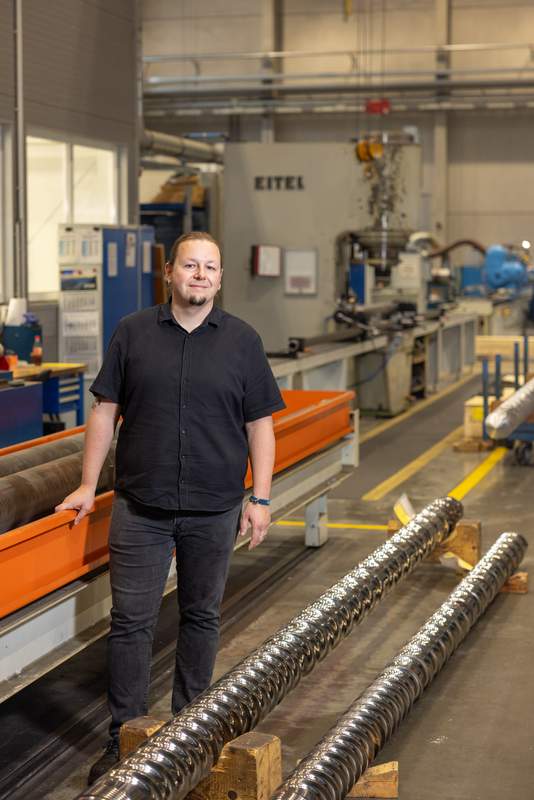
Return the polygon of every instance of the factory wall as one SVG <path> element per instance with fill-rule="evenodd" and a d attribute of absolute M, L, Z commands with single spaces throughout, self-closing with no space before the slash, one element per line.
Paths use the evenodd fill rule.
<path fill-rule="evenodd" d="M 67 132 L 81 137 L 127 144 L 133 142 L 135 128 L 136 86 L 135 4 L 126 0 L 56 0 L 44 3 L 39 0 L 25 0 L 23 8 L 24 58 L 24 89 L 26 121 L 27 125 Z"/>
<path fill-rule="evenodd" d="M 449 236 L 454 239 L 472 237 L 487 245 L 493 243 L 520 243 L 524 238 L 534 243 L 534 165 L 531 142 L 533 119 L 529 113 L 509 113 L 504 114 L 452 117 L 449 127 Z"/>
<path fill-rule="evenodd" d="M 533 240 L 534 232 L 529 233 L 529 219 L 534 216 L 534 194 L 529 140 L 534 117 L 533 111 L 458 111 L 446 113 L 448 149 L 446 175 L 448 189 L 447 240 L 469 235 L 487 244 L 494 241 Z M 383 3 L 352 2 L 353 14 L 346 20 L 343 16 L 343 3 L 332 0 L 284 0 L 283 49 L 321 51 L 377 47 L 404 48 L 428 45 L 436 41 L 436 0 L 387 0 Z M 268 3 L 260 0 L 215 2 L 184 0 L 145 0 L 143 7 L 144 53 L 249 51 L 271 47 L 266 30 Z M 422 147 L 423 180 L 421 196 L 420 227 L 430 228 L 433 194 L 437 179 L 434 151 L 435 112 L 393 114 L 386 119 L 360 114 L 307 113 L 275 115 L 274 140 L 284 142 L 340 142 L 377 127 L 395 128 L 414 125 L 418 130 Z M 526 0 L 450 0 L 450 39 L 451 43 L 528 42 L 534 35 L 534 2 Z M 204 130 L 222 133 L 237 141 L 261 141 L 262 118 L 245 115 L 236 119 L 214 114 L 149 121 L 152 127 L 180 134 Z M 528 53 L 504 49 L 483 53 L 453 53 L 450 66 L 464 69 L 508 67 L 534 68 Z M 374 55 L 361 58 L 359 65 L 363 70 L 435 70 L 434 54 L 412 53 L 408 55 Z M 321 59 L 311 58 L 287 59 L 283 69 L 302 73 L 348 69 L 348 60 L 328 56 Z M 258 62 L 199 62 L 202 74 L 251 72 L 259 68 Z M 193 75 L 192 63 L 157 65 L 157 74 Z"/>

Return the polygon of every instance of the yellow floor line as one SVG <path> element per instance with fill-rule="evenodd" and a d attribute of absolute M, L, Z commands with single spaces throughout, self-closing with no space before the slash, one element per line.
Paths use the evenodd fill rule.
<path fill-rule="evenodd" d="M 448 494 L 458 500 L 463 500 L 467 494 L 481 482 L 505 456 L 507 452 L 507 448 L 499 447 L 492 452 L 468 475 Z"/>
<path fill-rule="evenodd" d="M 463 431 L 463 425 L 454 430 L 430 448 L 397 472 L 389 478 L 381 482 L 362 497 L 363 501 L 377 501 L 414 475 L 450 446 L 455 441 L 460 437 Z"/>
<path fill-rule="evenodd" d="M 388 526 L 380 524 L 366 524 L 344 523 L 328 523 L 327 527 L 331 529 L 344 529 L 367 530 L 388 530 Z M 301 520 L 280 520 L 274 523 L 276 525 L 286 527 L 305 527 L 305 522 Z"/>
<path fill-rule="evenodd" d="M 416 414 L 455 391 L 480 373 L 480 368 L 476 366 L 473 372 L 428 398 L 417 402 L 413 407 L 395 417 L 380 424 L 360 436 L 359 442 L 362 444 L 377 436 Z"/>

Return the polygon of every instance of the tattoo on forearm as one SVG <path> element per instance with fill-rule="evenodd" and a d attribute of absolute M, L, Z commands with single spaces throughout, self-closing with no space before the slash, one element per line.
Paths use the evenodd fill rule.
<path fill-rule="evenodd" d="M 94 409 L 101 405 L 102 403 L 103 402 L 101 397 L 95 397 L 92 404 L 92 409 Z"/>

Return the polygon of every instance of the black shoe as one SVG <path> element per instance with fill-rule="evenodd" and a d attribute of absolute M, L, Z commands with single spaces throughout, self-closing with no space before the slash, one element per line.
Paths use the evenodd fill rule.
<path fill-rule="evenodd" d="M 103 754 L 91 767 L 88 778 L 88 786 L 90 786 L 109 770 L 119 762 L 119 743 L 117 739 L 110 739 L 107 744 Z"/>

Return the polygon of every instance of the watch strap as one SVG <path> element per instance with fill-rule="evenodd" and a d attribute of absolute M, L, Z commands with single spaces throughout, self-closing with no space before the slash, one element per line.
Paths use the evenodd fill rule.
<path fill-rule="evenodd" d="M 265 506 L 269 506 L 271 502 L 270 499 L 263 498 L 259 498 L 254 495 L 251 495 L 249 499 L 251 503 Z"/>

